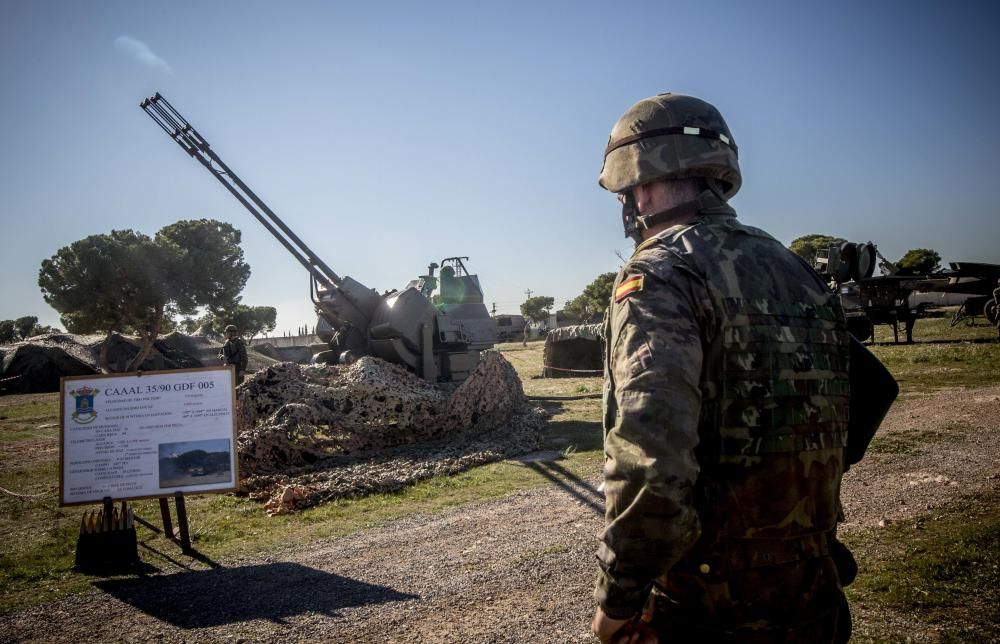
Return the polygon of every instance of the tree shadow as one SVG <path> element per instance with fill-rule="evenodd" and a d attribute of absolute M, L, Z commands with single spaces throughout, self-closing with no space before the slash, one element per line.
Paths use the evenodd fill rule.
<path fill-rule="evenodd" d="M 541 475 L 588 507 L 600 516 L 604 516 L 604 497 L 597 489 L 575 474 L 554 461 L 530 461 L 523 464 Z"/>
<path fill-rule="evenodd" d="M 256 619 L 264 619 L 281 624 L 288 617 L 309 613 L 337 616 L 339 609 L 413 599 L 418 596 L 400 592 L 385 586 L 374 585 L 293 563 L 275 563 L 233 568 L 214 568 L 210 570 L 155 577 L 95 581 L 94 586 L 153 617 L 181 628 L 205 628 Z"/>

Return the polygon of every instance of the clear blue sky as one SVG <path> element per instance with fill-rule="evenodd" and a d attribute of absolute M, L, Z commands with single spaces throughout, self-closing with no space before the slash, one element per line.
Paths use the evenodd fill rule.
<path fill-rule="evenodd" d="M 947 260 L 1000 262 L 1000 224 L 994 195 L 998 172 L 998 13 L 995 2 L 645 2 L 363 2 L 149 2 L 7 0 L 0 29 L 0 231 L 3 279 L 0 320 L 35 314 L 42 323 L 59 325 L 57 313 L 42 301 L 36 278 L 42 260 L 82 237 L 128 227 L 149 234 L 179 219 L 209 217 L 231 222 L 243 231 L 245 256 L 253 271 L 242 301 L 279 308 L 279 333 L 313 321 L 306 273 L 203 168 L 184 154 L 137 106 L 141 99 L 159 90 L 201 131 L 227 163 L 336 270 L 380 290 L 400 287 L 442 256 L 466 255 L 498 312 L 516 312 L 526 290 L 555 297 L 560 307 L 600 273 L 618 268 L 617 251 L 628 255 L 616 201 L 595 183 L 612 123 L 636 100 L 666 90 L 697 95 L 720 107 L 740 147 L 745 186 L 733 202 L 744 221 L 764 228 L 784 242 L 814 231 L 877 244 L 890 260 L 915 247 L 933 247 Z"/>

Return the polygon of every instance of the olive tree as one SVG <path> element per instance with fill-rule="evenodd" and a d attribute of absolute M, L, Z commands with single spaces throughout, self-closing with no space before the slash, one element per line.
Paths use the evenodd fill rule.
<path fill-rule="evenodd" d="M 616 275 L 612 272 L 607 272 L 599 275 L 585 288 L 581 294 L 566 304 L 565 309 L 569 314 L 583 321 L 602 315 L 609 305 L 613 286 Z"/>
<path fill-rule="evenodd" d="M 0 344 L 6 344 L 23 340 L 42 334 L 59 332 L 55 328 L 45 325 L 39 325 L 37 316 L 24 316 L 13 320 L 0 320 Z"/>
<path fill-rule="evenodd" d="M 908 250 L 901 259 L 896 263 L 898 268 L 905 273 L 917 275 L 926 275 L 940 270 L 940 264 L 941 258 L 938 252 L 931 249 L 921 248 Z"/>
<path fill-rule="evenodd" d="M 815 262 L 818 250 L 827 248 L 831 245 L 839 245 L 845 243 L 845 239 L 838 237 L 822 234 L 810 234 L 799 237 L 791 242 L 789 249 L 801 257 L 812 266 Z"/>
<path fill-rule="evenodd" d="M 234 310 L 222 313 L 217 319 L 222 329 L 216 329 L 220 331 L 227 325 L 231 324 L 235 325 L 248 342 L 261 333 L 270 333 L 276 326 L 276 307 L 264 306 L 253 306 L 237 305 Z"/>
<path fill-rule="evenodd" d="M 14 321 L 17 333 L 22 340 L 32 336 L 34 330 L 38 325 L 38 318 L 34 316 L 23 316 Z"/>
<path fill-rule="evenodd" d="M 0 323 L 0 344 L 8 344 L 17 341 L 17 331 L 16 326 L 13 320 L 2 320 Z"/>
<path fill-rule="evenodd" d="M 232 310 L 208 311 L 199 317 L 190 317 L 183 320 L 178 325 L 189 334 L 205 326 L 215 333 L 222 334 L 226 326 L 232 324 L 238 327 L 241 333 L 248 341 L 260 334 L 270 333 L 276 326 L 276 320 L 277 312 L 275 307 L 267 306 L 249 306 L 238 304 Z"/>
<path fill-rule="evenodd" d="M 554 305 L 554 298 L 546 296 L 535 296 L 529 298 L 520 305 L 521 314 L 535 324 L 540 324 L 548 320 L 551 310 Z"/>
<path fill-rule="evenodd" d="M 133 333 L 142 339 L 141 349 L 126 370 L 134 370 L 146 359 L 158 334 L 179 314 L 191 315 L 200 307 L 233 308 L 250 273 L 239 244 L 240 232 L 227 223 L 203 219 L 178 222 L 164 228 L 152 238 L 129 229 L 90 236 L 59 249 L 55 255 L 42 262 L 38 281 L 45 301 L 58 311 L 67 330 L 74 333 L 105 332 L 100 358 L 101 369 L 108 371 L 108 341 L 114 332 Z"/>

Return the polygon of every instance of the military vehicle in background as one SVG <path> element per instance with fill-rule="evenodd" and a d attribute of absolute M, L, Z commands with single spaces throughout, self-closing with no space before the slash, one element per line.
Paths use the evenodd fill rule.
<path fill-rule="evenodd" d="M 955 262 L 949 264 L 951 270 L 941 273 L 949 278 L 946 292 L 967 294 L 969 295 L 952 317 L 952 327 L 964 320 L 971 323 L 977 315 L 983 315 L 990 323 L 995 325 L 1000 315 L 992 296 L 992 292 L 1000 278 L 1000 265 L 968 262 Z"/>
<path fill-rule="evenodd" d="M 481 350 L 492 348 L 496 339 L 496 326 L 486 307 L 478 277 L 467 270 L 464 257 L 450 257 L 429 265 L 427 273 L 411 281 L 400 290 L 392 290 L 381 294 L 349 277 L 336 274 L 226 165 L 205 139 L 158 93 L 140 102 L 140 106 L 181 148 L 205 167 L 307 270 L 311 276 L 310 295 L 318 314 L 317 333 L 331 348 L 317 355 L 319 362 L 346 363 L 365 355 L 372 355 L 404 366 L 429 381 L 462 381 L 476 368 Z"/>
<path fill-rule="evenodd" d="M 497 342 L 508 342 L 522 339 L 527 322 L 522 315 L 504 314 L 499 314 L 494 317 L 497 329 Z"/>
<path fill-rule="evenodd" d="M 907 343 L 911 343 L 913 329 L 917 320 L 925 315 L 929 307 L 926 303 L 912 304 L 911 297 L 914 292 L 960 293 L 969 295 L 953 319 L 953 324 L 970 316 L 985 314 L 992 324 L 996 322 L 996 310 L 988 305 L 992 291 L 1000 277 L 1000 265 L 964 262 L 949 263 L 950 269 L 926 275 L 906 274 L 881 254 L 875 244 L 869 242 L 862 244 L 843 242 L 818 251 L 814 267 L 820 274 L 829 278 L 833 289 L 838 293 L 846 315 L 849 331 L 862 342 L 873 338 L 875 324 L 887 324 L 893 327 L 894 342 L 899 342 L 899 323 L 904 325 Z M 876 265 L 880 268 L 882 275 L 874 276 Z"/>

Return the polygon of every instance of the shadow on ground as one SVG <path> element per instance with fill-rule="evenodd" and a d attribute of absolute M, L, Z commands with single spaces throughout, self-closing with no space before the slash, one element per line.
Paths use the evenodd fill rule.
<path fill-rule="evenodd" d="M 554 461 L 530 461 L 523 464 L 546 478 L 558 487 L 588 507 L 600 516 L 604 516 L 604 498 L 602 493 L 596 488 L 581 478 Z"/>
<path fill-rule="evenodd" d="M 94 586 L 153 617 L 181 628 L 204 628 L 257 619 L 281 623 L 288 617 L 309 613 L 336 616 L 339 609 L 413 599 L 418 596 L 400 592 L 388 587 L 370 584 L 296 564 L 283 562 L 234 568 L 215 568 L 211 570 L 156 577 L 95 582 Z"/>

